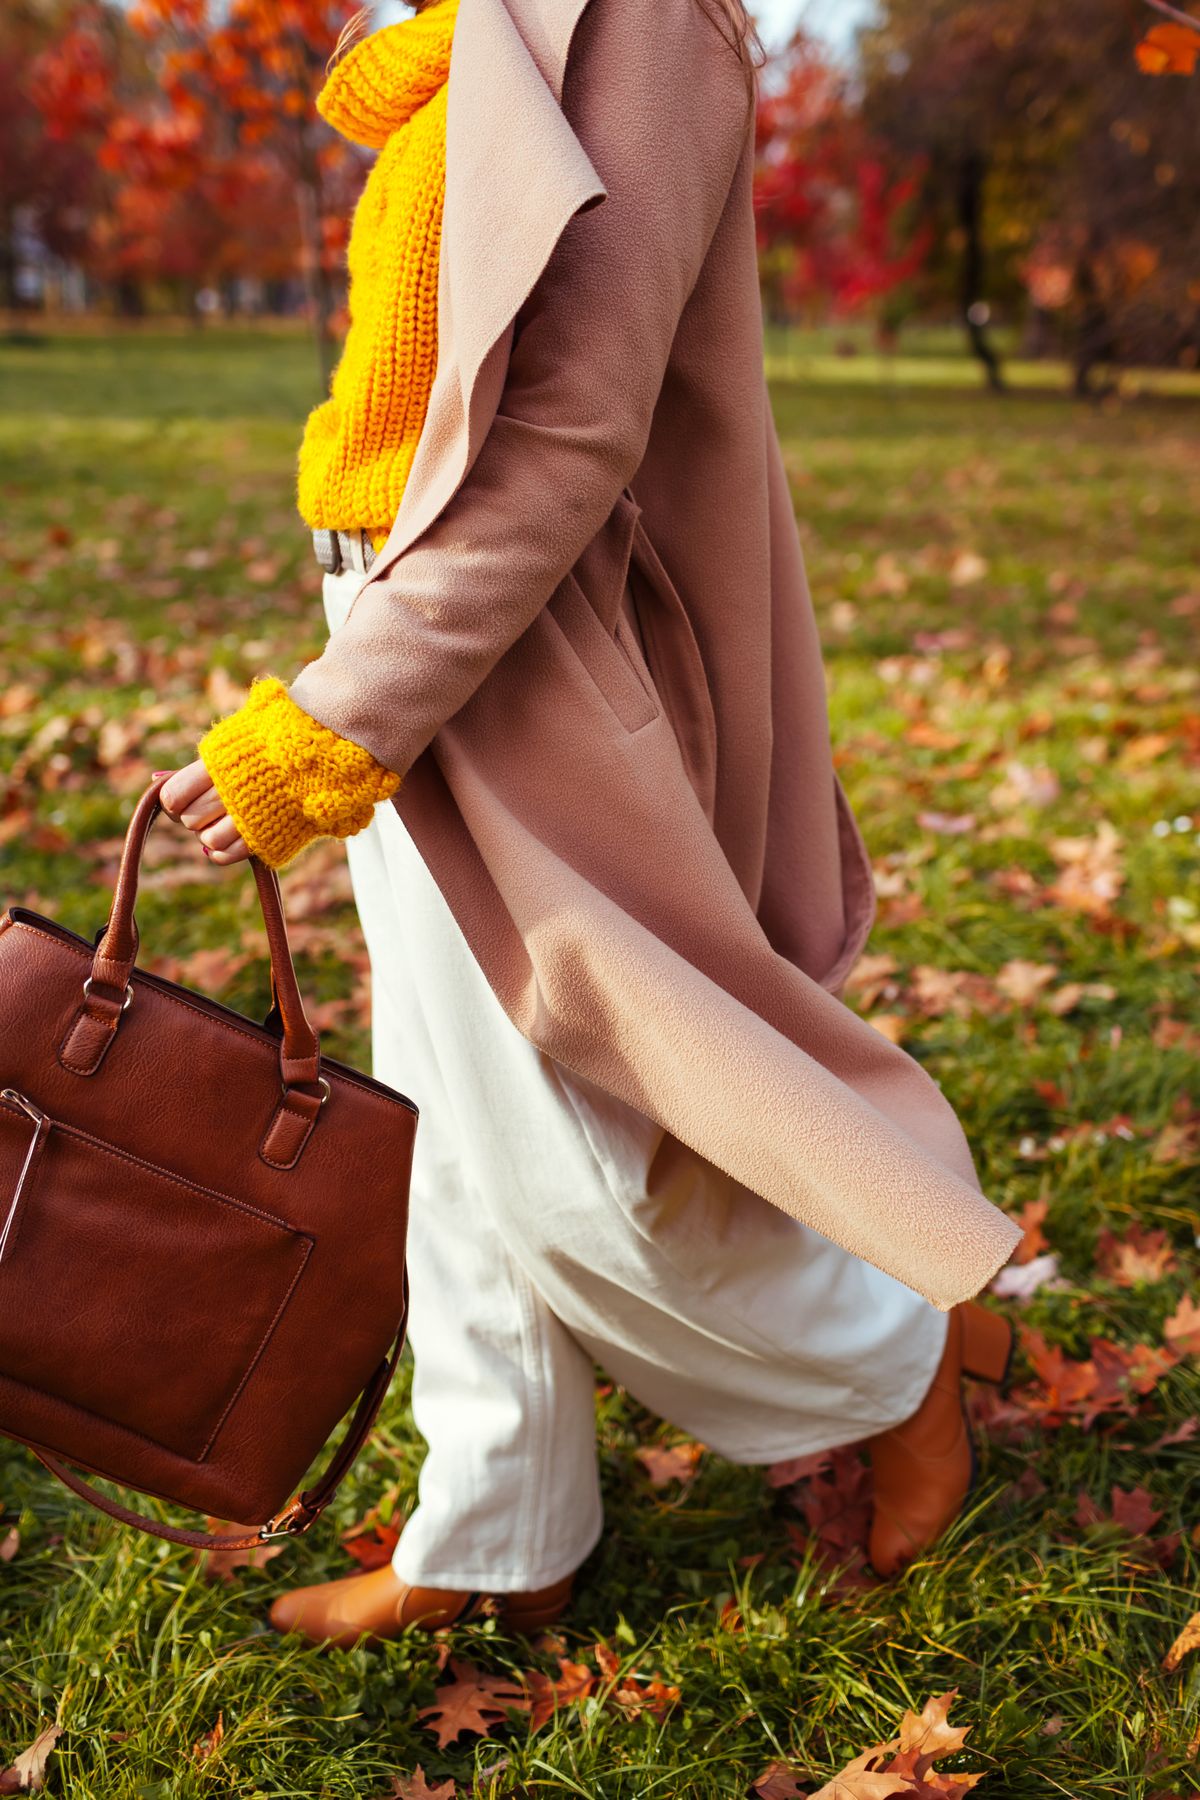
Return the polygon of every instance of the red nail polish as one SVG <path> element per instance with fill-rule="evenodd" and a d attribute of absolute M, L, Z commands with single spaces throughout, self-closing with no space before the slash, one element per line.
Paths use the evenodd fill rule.
<path fill-rule="evenodd" d="M 202 848 L 206 856 L 211 856 L 212 853 L 209 846 L 202 844 Z"/>
<path fill-rule="evenodd" d="M 165 770 L 156 770 L 152 772 L 152 778 L 156 778 L 159 776 L 171 774 L 171 771 Z"/>

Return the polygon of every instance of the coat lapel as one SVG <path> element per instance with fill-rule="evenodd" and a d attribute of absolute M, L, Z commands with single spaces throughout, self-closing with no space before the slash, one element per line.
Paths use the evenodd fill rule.
<path fill-rule="evenodd" d="M 605 187 L 560 107 L 562 84 L 571 37 L 587 0 L 461 0 L 454 36 L 447 95 L 446 195 L 439 269 L 438 364 L 427 415 L 396 520 L 371 572 L 372 580 L 397 560 L 446 505 L 464 478 L 489 428 L 503 386 L 513 319 L 539 277 L 567 223 L 578 210 L 605 198 Z"/>

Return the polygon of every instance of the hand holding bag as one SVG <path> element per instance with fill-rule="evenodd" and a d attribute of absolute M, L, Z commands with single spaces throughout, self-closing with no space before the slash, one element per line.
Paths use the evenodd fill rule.
<path fill-rule="evenodd" d="M 271 957 L 273 1004 L 264 1023 L 136 966 L 139 938 L 133 911 L 145 838 L 160 809 L 161 776 L 140 797 L 127 830 L 109 918 L 93 944 L 52 920 L 15 904 L 0 916 L 0 1433 L 28 1445 L 72 1489 L 120 1520 L 196 1548 L 242 1548 L 310 1528 L 363 1444 L 402 1350 L 407 1306 L 405 1243 L 417 1107 L 385 1084 L 323 1056 L 298 991 L 275 872 L 251 856 Z M 61 1460 L 173 1503 L 236 1520 L 265 1519 L 255 1533 L 217 1535 L 168 1526 L 109 1501 Z M 317 1485 L 284 1503 L 357 1395 L 357 1408 L 339 1448 Z"/>

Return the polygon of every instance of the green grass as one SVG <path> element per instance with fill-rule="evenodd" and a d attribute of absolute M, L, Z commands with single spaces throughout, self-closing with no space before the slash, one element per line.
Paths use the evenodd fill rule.
<path fill-rule="evenodd" d="M 1197 520 L 1200 383 L 1172 378 L 1092 409 L 1064 398 L 1064 371 L 1018 364 L 1008 398 L 988 398 L 951 340 L 936 339 L 886 363 L 821 340 L 771 339 L 769 370 L 825 645 L 839 762 L 878 867 L 882 911 L 855 1004 L 889 1017 L 961 1111 L 987 1192 L 1013 1210 L 1040 1196 L 1063 1281 L 1021 1311 L 1051 1342 L 1085 1355 L 1089 1336 L 1160 1344 L 1165 1319 L 1196 1284 L 1197 1160 L 1180 1095 L 1200 1104 L 1196 1009 L 1200 857 Z M 1200 1408 L 1198 1358 L 1171 1368 L 1137 1416 L 990 1439 L 973 1512 L 901 1582 L 856 1596 L 789 1551 L 794 1509 L 760 1474 L 706 1456 L 688 1489 L 651 1490 L 632 1452 L 664 1429 L 618 1391 L 598 1398 L 608 1524 L 564 1636 L 573 1655 L 599 1637 L 681 1689 L 681 1705 L 661 1722 L 576 1705 L 532 1737 L 520 1721 L 441 1753 L 414 1716 L 437 1683 L 436 1646 L 418 1634 L 378 1651 L 314 1657 L 268 1632 L 264 1609 L 282 1583 L 346 1570 L 334 1529 L 226 1587 L 204 1584 L 186 1554 L 110 1527 L 66 1497 L 19 1449 L 0 1447 L 0 1535 L 18 1525 L 21 1547 L 0 1573 L 0 1768 L 61 1709 L 51 1791 L 106 1800 L 204 1796 L 370 1796 L 416 1764 L 468 1794 L 693 1797 L 743 1795 L 771 1757 L 793 1760 L 812 1789 L 931 1694 L 955 1687 L 987 1795 L 1132 1797 L 1200 1792 L 1200 1655 L 1165 1675 L 1160 1657 L 1199 1600 L 1200 1438 L 1157 1445 Z M 151 769 L 190 761 L 197 735 L 255 672 L 290 674 L 324 642 L 317 573 L 291 504 L 297 428 L 314 395 L 308 345 L 287 335 L 162 333 L 0 343 L 0 463 L 6 584 L 0 650 L 0 901 L 21 900 L 90 935 L 105 916 L 116 840 Z M 137 907 L 149 965 L 212 948 L 249 952 L 222 992 L 260 1017 L 270 996 L 246 872 L 217 871 L 160 822 Z M 285 898 L 304 919 L 302 982 L 329 1014 L 328 1052 L 368 1065 L 369 1037 L 350 997 L 363 959 L 340 852 L 319 845 L 283 875 Z M 333 1517 L 343 1528 L 391 1486 L 399 1512 L 411 1504 L 421 1453 L 401 1382 Z M 1116 1528 L 1075 1523 L 1079 1491 L 1105 1506 L 1111 1485 L 1147 1487 L 1179 1547 L 1165 1570 L 1145 1565 Z M 1166 1232 L 1176 1261 L 1163 1278 L 1125 1287 L 1096 1271 L 1097 1238 L 1135 1223 Z M 1107 820 L 1120 840 L 1095 866 L 1120 883 L 1095 916 L 1048 894 L 1074 838 L 1093 839 Z M 485 1624 L 454 1633 L 455 1652 L 492 1669 L 553 1665 Z M 993 982 L 1016 959 L 1054 968 L 1041 998 L 1017 1004 Z M 931 968 L 961 978 L 951 1007 L 919 1004 Z M 221 1714 L 226 1737 L 203 1765 L 190 1751 Z M 1069 981 L 1099 986 L 1062 1012 L 1045 1003 Z M 1128 1115 L 1131 1136 L 1075 1130 Z M 736 1593 L 743 1630 L 721 1614 Z"/>

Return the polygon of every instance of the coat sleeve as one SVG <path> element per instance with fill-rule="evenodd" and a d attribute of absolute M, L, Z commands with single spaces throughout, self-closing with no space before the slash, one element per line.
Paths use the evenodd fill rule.
<path fill-rule="evenodd" d="M 604 200 L 571 219 L 514 322 L 513 343 L 497 412 L 463 483 L 431 525 L 380 576 L 364 585 L 343 625 L 290 685 L 289 694 L 308 714 L 401 776 L 533 620 L 604 522 L 643 458 L 673 339 L 729 194 L 752 118 L 744 65 L 698 0 L 590 0 L 576 29 L 563 92 L 564 111 L 608 192 Z"/>

